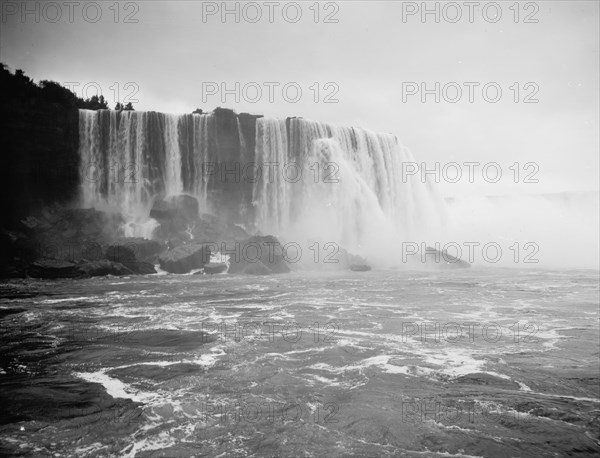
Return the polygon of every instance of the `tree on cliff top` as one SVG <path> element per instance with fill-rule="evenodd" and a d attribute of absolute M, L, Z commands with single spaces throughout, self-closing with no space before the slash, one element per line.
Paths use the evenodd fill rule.
<path fill-rule="evenodd" d="M 108 109 L 108 104 L 103 95 L 97 96 L 99 95 L 95 95 L 85 100 L 78 98 L 78 108 L 87 109 L 93 110 Z"/>
<path fill-rule="evenodd" d="M 108 105 L 103 96 L 93 96 L 85 101 L 56 81 L 42 80 L 38 85 L 20 69 L 15 70 L 13 75 L 5 64 L 0 63 L 0 99 L 7 102 L 10 100 L 20 100 L 21 105 L 24 101 L 35 104 L 47 102 L 54 103 L 58 103 L 67 106 L 72 106 L 77 108 L 94 110 L 103 109 L 108 109 Z"/>

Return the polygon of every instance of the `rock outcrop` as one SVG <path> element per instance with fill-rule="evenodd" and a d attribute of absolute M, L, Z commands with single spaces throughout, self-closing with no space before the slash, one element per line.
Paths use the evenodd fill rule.
<path fill-rule="evenodd" d="M 154 266 L 154 262 L 159 254 L 166 249 L 164 245 L 157 241 L 140 238 L 128 238 L 112 244 L 107 249 L 105 255 L 106 259 L 114 262 L 121 263 L 133 272 L 140 274 L 149 274 L 156 273 Z"/>
<path fill-rule="evenodd" d="M 211 263 L 213 262 L 206 264 L 203 269 L 204 273 L 209 274 L 219 274 L 225 272 L 226 272 L 228 267 L 226 263 Z"/>
<path fill-rule="evenodd" d="M 188 273 L 192 270 L 201 268 L 210 262 L 211 252 L 210 246 L 205 244 L 189 244 L 178 246 L 160 255 L 158 259 L 161 269 L 171 273 L 175 273 L 179 274 Z"/>
<path fill-rule="evenodd" d="M 107 260 L 101 260 L 97 261 L 92 261 L 83 263 L 78 266 L 78 270 L 81 274 L 81 276 L 90 277 L 112 275 L 117 276 L 132 275 L 135 273 L 143 273 L 141 272 L 135 272 L 120 263 L 114 262 Z M 157 273 L 152 265 L 152 272 L 147 273 Z"/>
<path fill-rule="evenodd" d="M 68 261 L 53 259 L 39 259 L 31 264 L 27 270 L 27 274 L 34 278 L 50 279 L 67 278 L 79 278 L 100 276 L 113 275 L 117 276 L 130 275 L 136 273 L 122 264 L 106 260 L 93 261 L 76 263 Z"/>
<path fill-rule="evenodd" d="M 273 236 L 254 236 L 236 244 L 234 249 L 229 252 L 221 253 L 230 255 L 230 266 L 228 272 L 233 274 L 238 273 L 260 274 L 275 273 L 285 273 L 290 272 L 290 268 L 283 255 L 282 247 L 279 241 Z"/>

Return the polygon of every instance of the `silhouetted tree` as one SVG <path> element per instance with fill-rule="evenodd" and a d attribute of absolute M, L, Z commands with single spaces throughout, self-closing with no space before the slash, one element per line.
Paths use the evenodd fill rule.
<path fill-rule="evenodd" d="M 47 80 L 44 80 L 39 83 L 39 87 L 44 91 L 45 97 L 61 103 L 70 103 L 76 100 L 76 96 L 68 89 L 56 82 Z"/>
<path fill-rule="evenodd" d="M 103 95 L 97 96 L 99 95 L 95 95 L 82 102 L 78 107 L 81 108 L 93 110 L 108 109 L 108 104 Z"/>
<path fill-rule="evenodd" d="M 33 83 L 32 79 L 25 75 L 25 74 L 22 69 L 17 69 L 15 72 L 15 76 L 18 82 L 21 82 L 27 84 L 31 84 Z"/>
<path fill-rule="evenodd" d="M 193 114 L 197 114 L 201 115 L 203 114 L 203 110 L 199 108 L 198 108 L 191 113 Z"/>
<path fill-rule="evenodd" d="M 20 69 L 17 69 L 13 75 L 5 64 L 0 63 L 0 87 L 2 90 L 0 98 L 7 100 L 17 98 L 28 100 L 34 104 L 47 102 L 60 103 L 60 104 L 74 106 L 81 109 L 97 110 L 102 109 L 108 109 L 108 104 L 103 96 L 93 96 L 86 100 L 78 97 L 68 89 L 56 82 L 48 80 L 41 80 L 38 85 Z"/>
<path fill-rule="evenodd" d="M 126 106 L 124 108 L 125 111 L 135 111 L 135 110 L 131 102 L 128 102 Z"/>
<path fill-rule="evenodd" d="M 100 105 L 102 109 L 108 109 L 108 102 L 105 100 L 103 95 L 100 95 L 99 98 L 99 105 Z"/>
<path fill-rule="evenodd" d="M 123 110 L 123 107 L 121 103 L 120 102 L 116 102 L 118 103 L 116 104 L 114 110 L 121 111 Z"/>

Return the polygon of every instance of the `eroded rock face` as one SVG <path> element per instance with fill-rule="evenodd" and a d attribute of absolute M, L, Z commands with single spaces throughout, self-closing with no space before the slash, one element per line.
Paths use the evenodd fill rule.
<path fill-rule="evenodd" d="M 161 269 L 171 273 L 187 273 L 194 269 L 202 268 L 210 262 L 211 252 L 210 246 L 205 244 L 189 244 L 178 246 L 160 255 L 158 259 Z"/>

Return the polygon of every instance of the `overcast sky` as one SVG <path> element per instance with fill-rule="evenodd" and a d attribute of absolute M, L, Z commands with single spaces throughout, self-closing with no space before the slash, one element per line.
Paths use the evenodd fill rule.
<path fill-rule="evenodd" d="M 33 13 L 23 16 L 24 2 L 2 2 L 0 59 L 12 69 L 20 68 L 36 80 L 46 79 L 79 83 L 79 95 L 84 84 L 97 83 L 113 107 L 117 86 L 120 100 L 135 90 L 136 109 L 186 113 L 198 107 L 208 110 L 221 106 L 273 117 L 299 116 L 341 125 L 352 125 L 396 134 L 420 162 L 435 163 L 475 161 L 484 164 L 493 160 L 501 165 L 504 175 L 498 184 L 468 184 L 465 177 L 459 184 L 441 183 L 444 194 L 528 192 L 535 193 L 598 189 L 599 149 L 599 2 L 564 1 L 521 2 L 518 8 L 510 8 L 515 2 L 500 2 L 500 18 L 491 2 L 480 2 L 469 19 L 469 6 L 460 1 L 449 6 L 441 2 L 439 23 L 433 15 L 408 14 L 421 7 L 421 2 L 350 1 L 330 3 L 299 2 L 299 9 L 287 2 L 239 4 L 239 24 L 232 13 L 221 19 L 220 11 L 204 16 L 221 7 L 221 2 L 163 1 L 121 2 L 116 24 L 114 2 L 98 2 L 102 16 L 95 22 L 99 9 L 82 2 L 72 6 L 72 23 L 69 19 L 69 6 L 60 1 L 51 6 L 26 2 L 29 10 L 39 9 L 39 22 Z M 515 163 L 537 162 L 539 183 L 514 183 L 509 166 Z M 420 94 L 408 95 L 406 83 L 426 84 L 432 90 L 436 82 L 448 89 L 437 104 L 432 93 L 422 103 Z M 232 93 L 222 102 L 220 93 L 209 95 L 207 83 L 224 83 L 231 89 L 251 83 L 237 104 Z M 455 98 L 457 85 L 464 89 L 456 104 L 446 100 Z M 271 103 L 267 83 L 277 83 Z M 485 100 L 482 88 L 488 82 L 487 100 L 499 99 L 495 104 Z M 472 83 L 474 102 L 469 103 L 469 88 L 464 83 Z M 262 97 L 256 96 L 255 85 L 263 87 Z M 294 104 L 296 86 L 303 92 Z M 323 103 L 327 94 L 338 103 Z M 286 101 L 281 87 L 289 84 Z M 259 8 L 263 16 L 252 23 Z M 527 96 L 538 103 L 522 103 Z M 269 8 L 273 8 L 272 24 L 269 19 Z M 292 22 L 300 11 L 302 15 L 296 23 Z M 454 22 L 458 10 L 462 17 Z M 313 100 L 318 86 L 318 101 Z"/>

